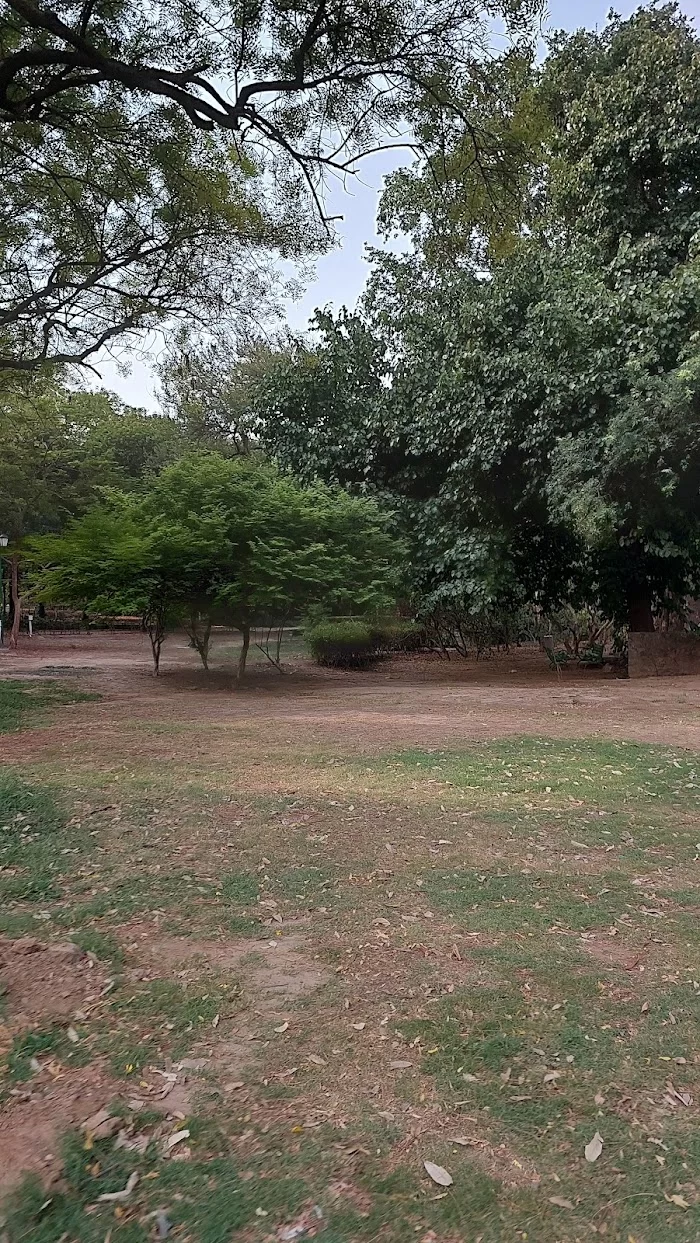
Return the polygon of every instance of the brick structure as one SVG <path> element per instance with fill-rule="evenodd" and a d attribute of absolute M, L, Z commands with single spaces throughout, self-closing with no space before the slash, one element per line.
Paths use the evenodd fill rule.
<path fill-rule="evenodd" d="M 700 636 L 681 630 L 648 632 L 630 632 L 628 636 L 628 672 L 630 678 L 700 674 Z"/>

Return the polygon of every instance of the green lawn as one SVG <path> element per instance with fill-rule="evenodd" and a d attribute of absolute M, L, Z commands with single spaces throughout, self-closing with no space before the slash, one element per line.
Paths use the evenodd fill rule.
<path fill-rule="evenodd" d="M 52 680 L 16 680 L 0 679 L 0 733 L 8 733 L 24 728 L 46 723 L 50 709 L 66 704 L 91 701 L 99 697 Z"/>
<path fill-rule="evenodd" d="M 261 1243 L 299 1225 L 331 1243 L 420 1240 L 430 1243 L 569 1243 L 594 1237 L 630 1243 L 690 1243 L 700 1237 L 699 1106 L 700 947 L 697 856 L 700 851 L 700 795 L 695 756 L 680 750 L 612 742 L 514 738 L 455 751 L 417 751 L 360 757 L 287 745 L 277 787 L 258 793 L 255 750 L 239 753 L 229 776 L 220 766 L 190 776 L 185 752 L 156 761 L 147 751 L 115 771 L 76 753 L 62 770 L 35 762 L 31 770 L 6 772 L 0 781 L 2 924 L 7 934 L 78 940 L 111 978 L 105 1002 L 79 1026 L 80 1046 L 66 1044 L 64 1023 L 17 1034 L 6 1056 L 0 1091 L 32 1083 L 32 1059 L 51 1055 L 70 1072 L 77 1060 L 108 1066 L 127 1137 L 142 1136 L 141 1153 L 65 1129 L 65 1179 L 50 1194 L 28 1181 L 6 1208 L 8 1243 L 147 1243 L 164 1213 L 176 1243 Z M 202 1052 L 209 1058 L 195 1106 L 184 1120 L 133 1114 L 128 1104 L 132 1081 Z M 132 938 L 150 917 L 155 934 L 238 948 L 235 968 L 215 964 L 184 975 L 157 963 L 144 976 Z M 284 1001 L 284 1022 L 262 1003 L 261 971 L 277 939 L 324 973 L 321 986 Z M 235 1091 L 226 1087 L 225 1052 L 240 1030 L 253 1032 Z M 134 1170 L 140 1180 L 124 1204 L 99 1203 L 98 1195 L 122 1189 Z M 186 1160 L 167 1157 L 167 1135 L 188 1128 Z M 425 1176 L 425 1159 L 447 1168 L 454 1182 L 441 1188 Z M 583 1151 L 598 1132 L 604 1147 L 593 1163 Z"/>

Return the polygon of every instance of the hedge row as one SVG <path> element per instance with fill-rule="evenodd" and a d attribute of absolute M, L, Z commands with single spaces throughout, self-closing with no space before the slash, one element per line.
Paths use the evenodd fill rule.
<path fill-rule="evenodd" d="M 366 668 L 375 662 L 385 653 L 397 651 L 414 651 L 425 645 L 425 635 L 421 626 L 411 622 L 368 623 L 360 620 L 347 620 L 338 622 L 326 621 L 317 624 L 305 633 L 305 640 L 315 660 L 322 665 L 341 668 Z"/>

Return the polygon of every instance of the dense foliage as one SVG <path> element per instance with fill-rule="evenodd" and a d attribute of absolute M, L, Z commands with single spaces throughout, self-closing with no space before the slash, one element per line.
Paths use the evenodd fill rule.
<path fill-rule="evenodd" d="M 331 611 L 387 609 L 397 591 L 400 551 L 385 517 L 373 503 L 318 484 L 306 489 L 256 456 L 231 459 L 212 453 L 199 453 L 181 459 L 166 468 L 138 492 L 112 491 L 106 502 L 72 522 L 60 536 L 37 537 L 29 546 L 35 567 L 35 597 L 75 604 L 98 611 L 139 613 L 150 633 L 156 672 L 162 643 L 169 625 L 185 622 L 206 666 L 212 619 L 219 618 L 239 629 L 243 640 L 238 676 L 244 672 L 252 627 L 257 623 L 282 624 L 313 604 Z"/>
<path fill-rule="evenodd" d="M 296 471 L 391 496 L 411 536 L 415 587 L 425 608 L 470 610 L 501 606 L 597 603 L 607 615 L 643 630 L 653 626 L 653 609 L 677 606 L 700 589 L 700 366 L 696 336 L 700 320 L 700 41 L 673 4 L 641 10 L 626 22 L 615 17 L 601 32 L 554 36 L 544 65 L 510 59 L 510 92 L 500 94 L 504 135 L 522 145 L 521 177 L 501 190 L 510 212 L 508 229 L 495 237 L 493 214 L 481 206 L 479 176 L 462 156 L 470 125 L 456 126 L 450 150 L 436 144 L 432 159 L 398 175 L 388 189 L 384 211 L 413 228 L 414 254 L 380 258 L 359 312 L 317 316 L 313 336 L 280 350 L 258 386 L 258 408 L 269 447 Z M 508 65 L 501 62 L 494 69 L 502 84 Z M 439 258 L 446 237 L 451 262 Z"/>
<path fill-rule="evenodd" d="M 329 621 L 319 622 L 305 632 L 305 641 L 316 662 L 325 666 L 341 668 L 364 668 L 374 663 L 378 655 L 377 645 L 370 624 L 361 620 L 350 619 L 343 621 Z"/>
<path fill-rule="evenodd" d="M 47 360 L 82 363 L 107 343 L 178 318 L 201 327 L 225 319 L 239 325 L 260 321 L 280 279 L 268 258 L 318 251 L 332 236 L 323 201 L 326 174 L 352 175 L 363 151 L 400 138 L 425 95 L 450 113 L 455 85 L 474 78 L 489 35 L 489 19 L 503 18 L 517 37 L 540 7 L 538 0 L 400 0 L 191 0 L 156 0 L 145 6 L 132 0 L 7 0 L 0 15 L 0 169 L 4 193 L 0 217 L 0 366 L 32 370 Z"/>
<path fill-rule="evenodd" d="M 60 530 L 68 519 L 77 516 L 95 503 L 103 486 L 137 488 L 144 479 L 187 451 L 188 443 L 182 426 L 170 418 L 146 415 L 144 411 L 124 406 L 114 395 L 71 389 L 56 375 L 26 378 L 0 377 L 0 439 L 2 458 L 2 485 L 0 489 L 0 531 L 15 542 L 30 534 Z"/>

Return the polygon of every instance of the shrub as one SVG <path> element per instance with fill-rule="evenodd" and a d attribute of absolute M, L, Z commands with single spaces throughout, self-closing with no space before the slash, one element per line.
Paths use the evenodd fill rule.
<path fill-rule="evenodd" d="M 413 652 L 426 647 L 428 642 L 425 628 L 418 623 L 410 621 L 389 621 L 382 623 L 378 623 L 372 627 L 372 635 L 378 650 L 386 651 Z"/>
<path fill-rule="evenodd" d="M 338 622 L 321 622 L 305 633 L 305 640 L 314 659 L 321 665 L 342 668 L 354 668 L 367 667 L 378 658 L 377 644 L 374 632 L 365 622 L 349 620 Z"/>

